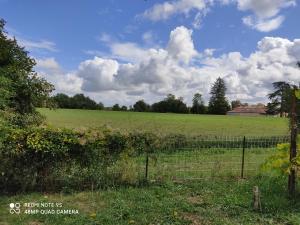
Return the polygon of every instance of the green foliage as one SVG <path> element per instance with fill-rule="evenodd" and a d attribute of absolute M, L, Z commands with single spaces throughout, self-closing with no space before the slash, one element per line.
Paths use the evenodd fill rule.
<path fill-rule="evenodd" d="M 287 83 L 283 81 L 278 81 L 280 82 L 274 82 L 273 84 L 274 92 L 268 95 L 268 96 L 271 101 L 268 105 L 268 109 L 267 113 L 272 115 L 277 114 L 283 115 L 283 113 L 288 113 L 290 112 L 291 104 L 291 95 L 292 91 L 291 90 L 291 86 Z"/>
<path fill-rule="evenodd" d="M 141 154 L 145 152 L 148 153 L 153 153 L 158 150 L 162 148 L 162 138 L 152 133 L 148 132 L 140 133 L 136 132 L 134 133 L 130 133 L 129 138 L 133 148 L 135 149 L 135 153 Z"/>
<path fill-rule="evenodd" d="M 290 161 L 290 144 L 286 143 L 282 143 L 284 144 L 278 144 L 276 152 L 266 160 L 266 161 L 262 166 L 262 170 L 265 171 L 269 171 L 273 172 L 278 175 L 282 175 L 289 174 L 292 168 L 294 168 L 299 171 L 300 167 L 300 155 L 298 154 L 296 158 L 295 158 Z M 300 149 L 300 145 L 298 145 L 297 149 L 299 150 Z"/>
<path fill-rule="evenodd" d="M 25 129 L 6 127 L 1 127 L 0 132 L 0 158 L 1 162 L 0 169 L 0 188 L 1 192 L 35 191 L 55 191 L 73 189 L 84 189 L 88 187 L 100 188 L 108 185 L 120 183 L 129 183 L 138 182 L 137 177 L 137 171 L 130 176 L 130 173 L 136 169 L 136 165 L 132 159 L 132 156 L 146 152 L 154 152 L 159 146 L 159 139 L 156 135 L 150 134 L 130 134 L 117 132 L 89 130 L 82 132 L 65 129 L 60 129 L 48 127 L 29 127 Z"/>
<path fill-rule="evenodd" d="M 112 110 L 115 111 L 121 111 L 121 106 L 120 108 L 119 104 L 115 104 L 112 106 Z"/>
<path fill-rule="evenodd" d="M 211 114 L 223 115 L 227 113 L 230 109 L 230 106 L 225 96 L 226 90 L 226 86 L 224 80 L 219 77 L 215 82 L 212 87 L 211 90 L 211 97 L 209 101 L 208 112 Z"/>
<path fill-rule="evenodd" d="M 292 94 L 295 94 L 297 99 L 297 114 L 299 114 L 300 116 L 300 100 L 299 87 L 290 84 L 282 81 L 278 82 L 274 82 L 273 84 L 274 92 L 268 95 L 268 96 L 271 101 L 272 102 L 268 103 L 267 108 L 268 108 L 267 113 L 273 115 L 278 114 L 282 117 L 284 113 L 290 113 L 291 110 L 291 106 Z M 293 93 L 293 90 L 295 90 L 295 93 Z"/>
<path fill-rule="evenodd" d="M 196 93 L 193 98 L 193 104 L 190 111 L 192 112 L 190 113 L 197 114 L 202 114 L 206 113 L 206 108 L 204 104 L 204 100 L 202 99 L 202 95 L 200 93 Z"/>
<path fill-rule="evenodd" d="M 68 95 L 61 93 L 59 93 L 57 94 L 51 98 L 55 105 L 59 108 L 81 109 L 90 109 L 94 110 L 96 109 L 100 109 L 100 110 L 104 108 L 103 104 L 101 102 L 97 104 L 96 102 L 88 97 L 83 95 L 84 94 L 77 94 L 72 97 L 69 97 Z"/>
<path fill-rule="evenodd" d="M 0 110 L 4 110 L 18 114 L 18 117 L 27 116 L 30 114 L 36 114 L 35 107 L 38 103 L 47 100 L 50 92 L 54 89 L 53 85 L 49 84 L 46 80 L 40 77 L 34 72 L 33 68 L 35 65 L 35 60 L 28 56 L 28 52 L 24 50 L 24 48 L 19 46 L 16 40 L 8 38 L 4 28 L 5 22 L 0 19 Z M 21 125 L 19 123 L 12 125 Z M 14 123 L 14 120 L 10 121 Z"/>
<path fill-rule="evenodd" d="M 106 178 L 107 168 L 115 162 L 119 158 L 120 154 L 128 148 L 127 138 L 118 133 L 113 134 L 108 131 L 101 133 L 89 131 L 84 133 L 76 132 L 71 130 L 48 128 L 30 128 L 24 129 L 2 128 L 1 132 L 3 136 L 0 147 L 0 157 L 1 161 L 0 172 L 2 175 L 0 178 L 0 190 L 7 192 L 14 192 L 20 190 L 26 191 L 31 190 L 58 190 L 69 184 L 72 188 L 78 187 L 78 179 L 80 179 L 79 183 L 82 188 L 93 183 L 99 185 L 103 185 L 102 181 Z M 66 178 L 73 177 L 73 182 Z"/>
<path fill-rule="evenodd" d="M 295 95 L 297 99 L 300 99 L 300 90 L 295 90 Z"/>
<path fill-rule="evenodd" d="M 133 106 L 133 110 L 137 112 L 146 112 L 150 111 L 150 105 L 148 105 L 148 104 L 143 101 L 145 100 L 140 100 L 136 102 Z"/>
<path fill-rule="evenodd" d="M 183 99 L 181 98 L 176 99 L 175 95 L 169 94 L 164 100 L 153 104 L 150 109 L 154 112 L 167 113 L 165 112 L 178 113 L 188 113 L 188 109 L 185 103 L 183 103 Z"/>

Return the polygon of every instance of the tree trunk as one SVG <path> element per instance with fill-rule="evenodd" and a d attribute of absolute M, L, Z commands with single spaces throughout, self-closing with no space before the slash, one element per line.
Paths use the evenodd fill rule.
<path fill-rule="evenodd" d="M 290 162 L 292 162 L 292 160 L 296 158 L 297 154 L 297 145 L 296 141 L 297 137 L 297 121 L 296 106 L 296 102 L 295 89 L 293 89 L 292 98 L 291 118 L 290 120 L 291 122 L 291 133 L 290 152 Z M 288 181 L 288 190 L 291 197 L 293 197 L 295 196 L 296 188 L 296 168 L 295 168 L 292 166 L 289 176 Z"/>

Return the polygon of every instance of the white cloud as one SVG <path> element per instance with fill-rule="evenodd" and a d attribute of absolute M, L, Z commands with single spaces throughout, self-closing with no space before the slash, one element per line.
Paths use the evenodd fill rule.
<path fill-rule="evenodd" d="M 178 0 L 176 1 L 167 1 L 163 3 L 158 3 L 156 4 L 151 8 L 147 10 L 143 13 L 143 17 L 149 19 L 153 21 L 165 20 L 177 14 L 183 14 L 187 16 L 192 10 L 196 10 L 200 11 L 205 9 L 212 1 L 208 0 Z"/>
<path fill-rule="evenodd" d="M 195 29 L 199 29 L 201 26 L 203 18 L 205 17 L 210 10 L 211 6 L 218 3 L 225 6 L 231 4 L 236 4 L 238 9 L 237 10 L 250 12 L 251 14 L 242 18 L 244 24 L 252 28 L 262 32 L 268 32 L 273 30 L 278 29 L 284 20 L 284 16 L 280 15 L 280 11 L 285 8 L 291 7 L 296 5 L 296 0 L 176 0 L 172 1 L 167 1 L 163 3 L 158 3 L 146 11 L 141 15 L 145 18 L 153 21 L 157 21 L 166 20 L 177 14 L 182 14 L 188 17 L 191 12 L 195 12 L 194 21 L 193 19 L 192 25 Z"/>
<path fill-rule="evenodd" d="M 154 35 L 152 31 L 149 31 L 145 32 L 142 36 L 142 38 L 145 44 L 150 45 L 155 45 L 155 39 Z"/>
<path fill-rule="evenodd" d="M 10 34 L 7 35 L 8 38 L 13 39 L 15 38 L 20 46 L 25 47 L 27 51 L 28 50 L 32 51 L 34 50 L 39 51 L 43 50 L 41 51 L 57 52 L 58 50 L 55 43 L 51 41 L 47 40 L 34 40 L 22 37 L 24 36 L 13 28 L 8 28 Z"/>
<path fill-rule="evenodd" d="M 55 58 L 51 57 L 52 58 L 39 59 L 38 58 L 36 62 L 37 64 L 37 69 L 45 69 L 53 71 L 59 71 L 61 69 L 59 64 L 56 62 Z"/>
<path fill-rule="evenodd" d="M 209 49 L 205 49 L 203 53 L 204 53 L 204 56 L 209 57 L 213 56 L 213 55 L 216 50 L 217 49 L 213 49 L 211 48 Z"/>
<path fill-rule="evenodd" d="M 239 10 L 245 11 L 249 10 L 255 13 L 255 15 L 259 18 L 269 18 L 277 15 L 282 8 L 293 6 L 297 3 L 296 2 L 295 0 L 237 0 Z"/>
<path fill-rule="evenodd" d="M 41 40 L 35 41 L 27 39 L 25 39 L 19 36 L 14 36 L 8 35 L 8 37 L 12 39 L 15 38 L 20 46 L 22 46 L 26 48 L 26 50 L 44 50 L 52 52 L 54 52 L 58 51 L 55 43 L 47 40 Z"/>
<path fill-rule="evenodd" d="M 268 19 L 256 19 L 255 17 L 251 16 L 247 16 L 243 18 L 243 23 L 248 26 L 259 31 L 264 32 L 269 32 L 271 31 L 279 28 L 285 19 L 284 16 L 278 16 L 274 18 Z"/>
<path fill-rule="evenodd" d="M 20 45 L 25 47 L 28 50 L 32 50 L 36 49 L 45 50 L 49 51 L 54 52 L 58 51 L 55 43 L 47 40 L 34 41 L 18 38 L 17 38 Z"/>
<path fill-rule="evenodd" d="M 228 89 L 227 94 L 230 100 L 237 99 L 249 102 L 263 102 L 267 100 L 266 95 L 272 90 L 272 82 L 278 81 L 299 82 L 300 78 L 300 69 L 296 67 L 296 63 L 300 58 L 300 39 L 291 40 L 275 37 L 266 37 L 257 43 L 257 50 L 247 57 L 238 52 L 230 52 L 217 57 L 213 56 L 214 49 L 208 49 L 198 53 L 195 49 L 192 38 L 192 31 L 182 26 L 171 31 L 169 42 L 165 48 L 150 48 L 146 49 L 132 43 L 126 53 L 112 45 L 111 52 L 123 60 L 97 57 L 82 62 L 76 71 L 67 73 L 63 72 L 54 58 L 38 60 L 38 68 L 46 78 L 55 83 L 58 90 L 69 93 L 77 93 L 82 92 L 108 105 L 115 103 L 131 105 L 138 99 L 144 99 L 150 103 L 159 100 L 169 93 L 184 97 L 184 100 L 190 103 L 194 92 L 202 92 L 207 102 L 211 85 L 219 76 L 225 79 Z M 121 49 L 129 44 L 125 42 Z M 118 43 L 119 48 L 123 43 Z M 132 52 L 131 48 L 136 48 Z"/>
<path fill-rule="evenodd" d="M 117 58 L 125 61 L 136 62 L 138 62 L 144 59 L 148 55 L 148 51 L 138 46 L 137 44 L 129 42 L 123 43 L 117 42 L 113 42 L 115 43 L 110 43 L 109 46 L 111 48 L 111 52 L 113 56 Z"/>
<path fill-rule="evenodd" d="M 175 59 L 183 62 L 187 64 L 189 63 L 191 59 L 197 55 L 192 38 L 192 30 L 190 30 L 184 27 L 185 26 L 182 26 L 178 27 L 172 31 L 171 30 L 169 42 L 166 50 L 168 51 L 169 55 Z"/>
<path fill-rule="evenodd" d="M 192 24 L 195 30 L 196 29 L 200 29 L 200 28 L 202 24 L 202 17 L 203 17 L 201 13 L 199 12 L 195 15 L 194 20 Z"/>
<path fill-rule="evenodd" d="M 80 64 L 78 69 L 77 76 L 83 79 L 82 88 L 82 90 L 86 91 L 90 91 L 92 92 L 102 90 L 113 90 L 115 89 L 114 80 L 114 76 L 116 75 L 119 66 L 117 61 L 109 59 L 104 59 L 97 57 L 93 58 L 95 59 L 85 61 Z"/>
<path fill-rule="evenodd" d="M 279 14 L 281 9 L 297 5 L 295 0 L 237 0 L 238 9 L 242 11 L 249 11 L 253 12 L 253 15 L 243 17 L 243 23 L 248 26 L 259 31 L 264 32 L 268 32 L 273 30 L 278 29 L 283 22 L 285 18 Z"/>
<path fill-rule="evenodd" d="M 82 79 L 79 77 L 73 72 L 67 72 L 63 71 L 61 67 L 57 61 L 53 58 L 45 58 L 43 59 L 37 59 L 37 63 L 35 68 L 38 74 L 43 77 L 47 79 L 46 80 L 55 85 L 55 91 L 56 93 L 61 92 L 72 95 L 73 94 L 82 92 L 81 85 L 82 87 Z"/>

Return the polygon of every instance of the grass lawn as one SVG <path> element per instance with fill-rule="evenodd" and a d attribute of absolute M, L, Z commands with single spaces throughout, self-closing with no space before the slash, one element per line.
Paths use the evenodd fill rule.
<path fill-rule="evenodd" d="M 219 179 L 215 179 L 187 182 L 183 184 L 178 183 L 150 184 L 146 187 L 125 187 L 93 192 L 85 192 L 69 194 L 41 194 L 37 193 L 0 198 L 0 224 L 25 225 L 44 225 L 91 224 L 112 225 L 135 224 L 142 225 L 151 224 L 155 225 L 172 224 L 213 224 L 220 225 L 226 224 L 230 225 L 241 224 L 247 225 L 256 224 L 266 225 L 287 224 L 293 225 L 300 224 L 300 206 L 299 201 L 295 202 L 289 201 L 286 195 L 286 179 L 262 177 L 264 178 L 252 178 L 248 180 L 239 180 L 233 179 L 225 181 Z M 62 209 L 78 209 L 79 214 L 75 215 L 26 215 L 22 213 L 19 215 L 13 215 L 9 213 L 9 202 L 19 202 L 22 204 L 30 202 L 41 202 L 62 203 Z M 262 212 L 255 212 L 252 208 L 252 189 L 254 185 L 258 185 L 261 191 Z"/>
<path fill-rule="evenodd" d="M 63 109 L 51 110 L 42 108 L 38 110 L 46 116 L 48 123 L 58 127 L 78 128 L 95 127 L 100 127 L 106 125 L 114 129 L 118 129 L 130 131 L 142 130 L 151 131 L 164 134 L 167 133 L 179 133 L 192 135 L 244 136 L 261 136 L 284 135 L 288 134 L 288 120 L 283 118 L 265 117 L 222 116 L 212 115 L 192 115 L 182 114 L 160 113 L 117 112 L 111 111 L 84 110 L 70 109 Z"/>

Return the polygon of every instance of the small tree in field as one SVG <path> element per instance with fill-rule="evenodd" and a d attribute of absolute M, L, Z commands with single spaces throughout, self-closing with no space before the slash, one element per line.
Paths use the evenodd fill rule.
<path fill-rule="evenodd" d="M 208 112 L 211 114 L 217 114 L 222 115 L 226 114 L 230 109 L 230 106 L 225 96 L 226 90 L 226 86 L 224 80 L 219 77 L 212 86 L 210 94 L 211 94 L 211 97 L 209 101 Z"/>

